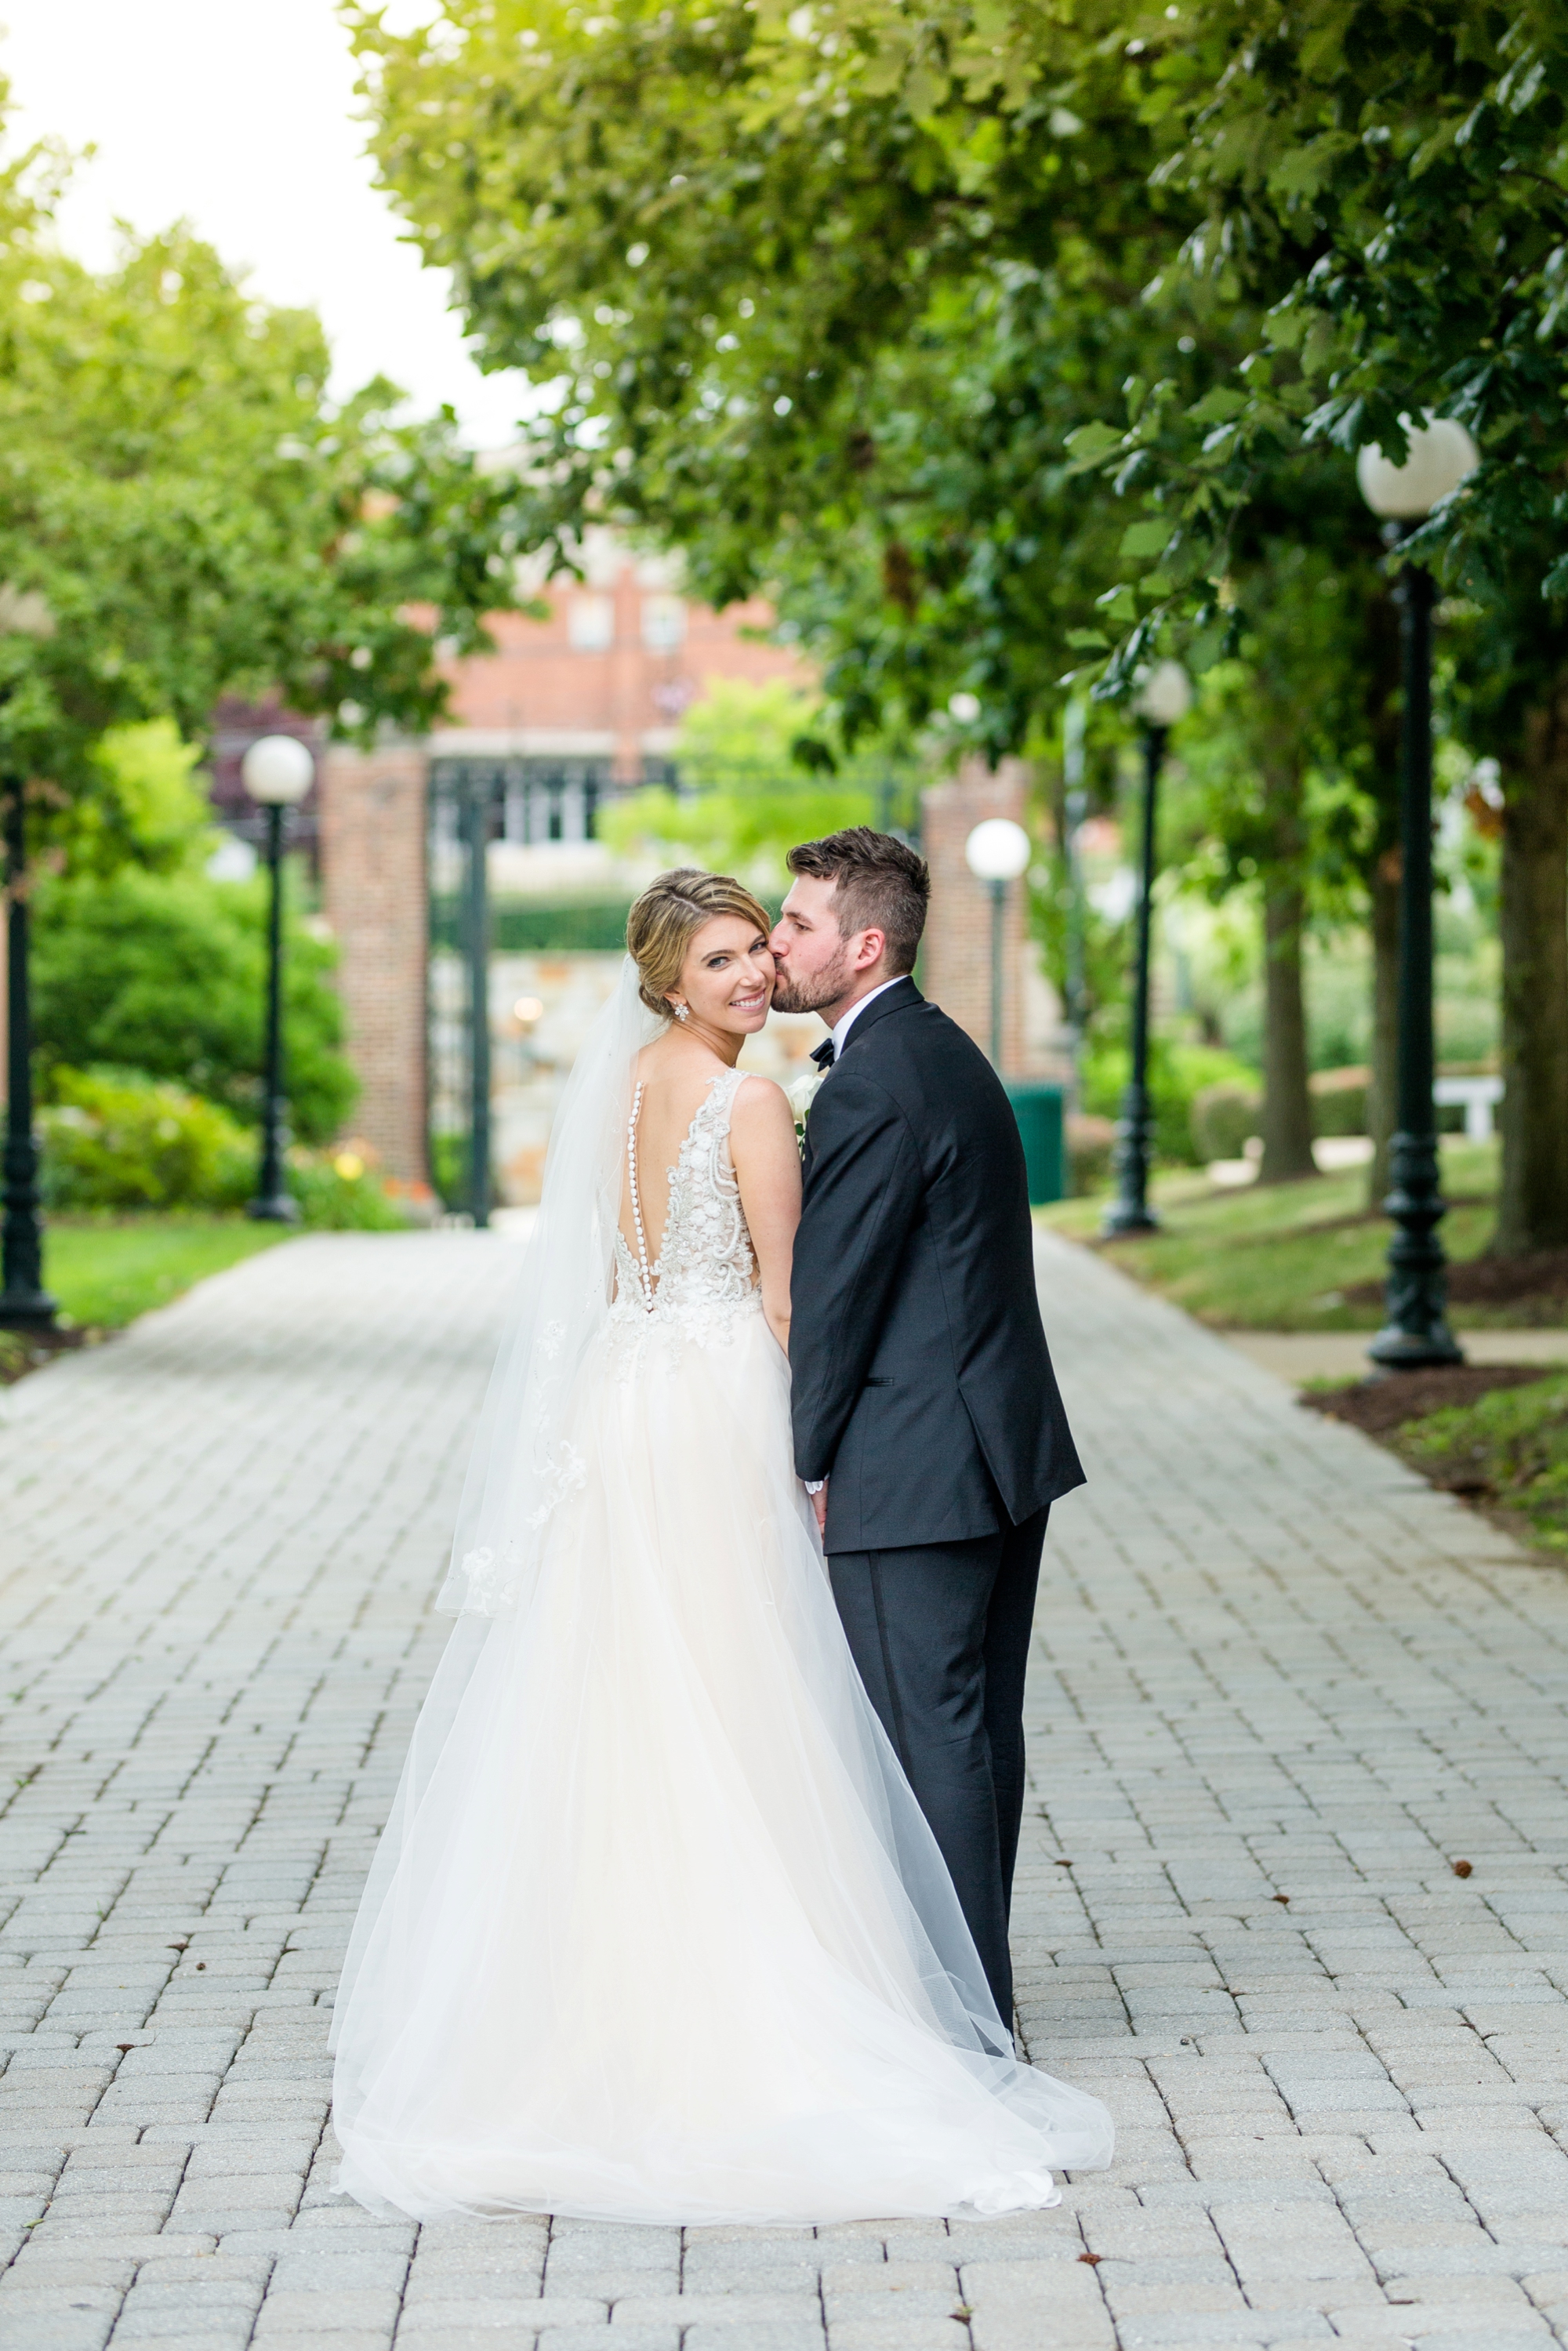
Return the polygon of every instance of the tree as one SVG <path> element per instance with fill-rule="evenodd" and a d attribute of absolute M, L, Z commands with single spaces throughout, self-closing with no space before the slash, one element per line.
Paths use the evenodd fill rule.
<path fill-rule="evenodd" d="M 912 6 L 877 0 L 693 10 L 627 0 L 586 17 L 550 0 L 447 0 L 441 23 L 397 40 L 372 10 L 354 11 L 383 169 L 430 256 L 457 269 L 472 322 L 495 360 L 556 377 L 559 398 L 541 427 L 532 529 L 561 555 L 598 502 L 686 546 L 704 592 L 718 601 L 746 592 L 809 521 L 847 503 L 862 615 L 878 532 L 852 482 L 883 450 L 854 410 L 884 361 L 896 376 L 942 309 L 1020 269 L 1082 283 L 1143 317 L 1147 361 L 1071 431 L 1073 460 L 1128 501 L 1132 517 L 1098 601 L 1110 629 L 1101 690 L 1121 694 L 1164 634 L 1177 629 L 1201 668 L 1246 626 L 1238 550 L 1281 469 L 1316 445 L 1327 467 L 1369 439 L 1402 452 L 1401 415 L 1432 405 L 1466 417 L 1483 442 L 1482 474 L 1407 547 L 1501 618 L 1500 640 L 1517 641 L 1511 600 L 1568 586 L 1568 561 L 1520 559 L 1520 542 L 1555 513 L 1568 432 L 1558 392 L 1568 294 L 1562 129 L 1568 63 L 1548 0 L 1509 12 L 1479 0 L 1194 0 L 1133 26 L 1107 5 L 1057 12 L 1023 0 Z M 1568 1029 L 1562 1019 L 1552 721 L 1531 721 L 1501 744 L 1511 835 L 1504 931 L 1552 941 L 1504 1005 L 1531 1032 L 1505 1050 L 1551 1082 L 1520 1087 L 1505 1126 L 1506 1195 L 1534 1205 L 1500 1224 L 1500 1245 L 1561 1238 L 1568 1218 Z M 828 676 L 836 694 L 936 686 L 941 633 L 904 535 L 882 544 L 883 602 L 905 603 L 909 630 L 863 623 L 831 560 L 816 579 L 854 642 Z M 958 550 L 963 592 L 938 600 L 956 618 L 1004 537 L 991 529 Z M 1160 333 L 1186 307 L 1229 352 L 1210 371 L 1182 364 L 1193 330 Z M 975 597 L 1017 674 L 1020 601 Z M 1375 861 L 1375 928 L 1386 947 L 1391 883 L 1385 839 Z M 1368 684 L 1366 722 L 1382 746 L 1389 706 L 1385 679 Z M 1554 712 L 1558 687 L 1542 676 L 1527 707 Z M 996 728 L 1018 738 L 1016 705 Z"/>
<path fill-rule="evenodd" d="M 1301 6 L 1243 0 L 1209 22 L 1207 89 L 1182 82 L 1164 175 L 1203 204 L 1208 217 L 1186 247 L 1189 267 L 1270 289 L 1261 336 L 1222 408 L 1186 411 L 1179 459 L 1160 465 L 1152 453 L 1169 416 L 1139 418 L 1131 434 L 1081 444 L 1086 460 L 1142 470 L 1145 496 L 1167 528 L 1159 595 L 1174 590 L 1199 618 L 1229 531 L 1275 450 L 1304 438 L 1350 453 L 1369 440 L 1403 455 L 1402 419 L 1433 409 L 1465 421 L 1482 450 L 1479 470 L 1400 550 L 1429 564 L 1475 606 L 1467 722 L 1503 774 L 1503 1183 L 1494 1249 L 1508 1255 L 1568 1244 L 1568 767 L 1562 750 L 1568 671 L 1563 649 L 1568 574 L 1560 529 L 1567 515 L 1568 418 L 1561 396 L 1568 313 L 1568 65 L 1560 12 L 1542 0 L 1506 10 L 1478 0 L 1309 0 Z M 1169 608 L 1153 597 L 1145 628 Z"/>
<path fill-rule="evenodd" d="M 392 422 L 401 395 L 380 381 L 340 405 L 327 398 L 328 349 L 313 316 L 261 306 L 187 229 L 127 244 L 118 266 L 100 277 L 61 255 L 49 234 L 47 190 L 29 204 L 19 162 L 0 189 L 0 769 L 28 778 L 30 843 L 99 867 L 145 853 L 131 809 L 99 749 L 110 731 L 165 716 L 187 740 L 199 742 L 220 693 L 275 690 L 296 710 L 329 713 L 339 732 L 364 735 L 381 721 L 423 729 L 444 705 L 436 647 L 471 651 L 485 643 L 482 613 L 512 602 L 513 486 L 459 447 L 450 413 L 426 424 Z M 7 617 L 43 598 L 49 634 L 17 634 Z"/>
<path fill-rule="evenodd" d="M 858 823 L 894 820 L 907 764 L 874 743 L 845 757 L 831 777 L 812 772 L 794 758 L 803 740 L 819 761 L 825 751 L 817 696 L 781 679 L 758 685 L 737 680 L 713 680 L 708 692 L 685 712 L 673 749 L 680 788 L 649 787 L 603 811 L 600 831 L 611 846 L 739 872 L 762 891 L 779 892 L 786 884 L 785 852 L 795 842 Z"/>
<path fill-rule="evenodd" d="M 941 454 L 922 413 L 962 342 L 969 312 L 1040 316 L 1030 290 L 1054 271 L 1050 298 L 1090 279 L 1124 313 L 1197 214 L 1189 202 L 1151 197 L 1145 183 L 1157 152 L 1132 106 L 1110 106 L 1128 69 L 1092 38 L 1115 17 L 1097 0 L 1084 29 L 1051 26 L 1043 53 L 1094 87 L 1094 106 L 1030 105 L 1031 137 L 989 157 L 906 108 L 895 85 L 865 75 L 848 97 L 829 87 L 851 54 L 827 32 L 797 37 L 808 14 L 731 5 L 715 14 L 629 4 L 587 17 L 554 0 L 450 0 L 439 22 L 399 38 L 373 8 L 349 10 L 371 94 L 382 168 L 429 259 L 455 270 L 471 328 L 488 360 L 553 381 L 551 402 L 522 429 L 534 455 L 529 531 L 566 563 L 588 517 L 608 513 L 683 546 L 696 591 L 720 606 L 778 580 L 780 548 L 822 549 L 847 517 L 898 601 L 914 602 L 903 539 L 874 545 L 890 504 L 873 472 Z M 818 583 L 830 602 L 842 590 L 844 566 L 827 559 Z M 965 68 L 986 80 L 977 48 Z M 913 663 L 902 681 L 921 700 Z"/>

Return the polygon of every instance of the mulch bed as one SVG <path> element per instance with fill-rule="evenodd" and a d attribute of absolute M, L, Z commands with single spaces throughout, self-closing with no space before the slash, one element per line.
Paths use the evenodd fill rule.
<path fill-rule="evenodd" d="M 1451 1304 L 1473 1307 L 1513 1309 L 1519 1323 L 1548 1326 L 1559 1324 L 1568 1318 L 1568 1248 L 1514 1257 L 1482 1256 L 1448 1267 L 1448 1293 Z M 1344 1292 L 1346 1303 L 1377 1305 L 1383 1298 L 1382 1280 L 1358 1284 Z"/>
<path fill-rule="evenodd" d="M 1562 1364 L 1496 1364 L 1435 1367 L 1366 1379 L 1346 1387 L 1303 1393 L 1298 1400 L 1309 1408 L 1346 1422 L 1375 1437 L 1387 1435 L 1407 1422 L 1448 1406 L 1471 1405 L 1491 1391 L 1518 1386 L 1562 1372 Z"/>
<path fill-rule="evenodd" d="M 46 1364 L 62 1352 L 100 1343 L 108 1334 L 99 1328 L 85 1326 L 42 1332 L 26 1332 L 0 1329 L 0 1385 L 9 1385 Z"/>

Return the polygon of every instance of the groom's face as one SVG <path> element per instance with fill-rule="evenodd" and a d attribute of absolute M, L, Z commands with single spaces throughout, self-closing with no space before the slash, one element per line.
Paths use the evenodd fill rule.
<path fill-rule="evenodd" d="M 786 1012 L 821 1011 L 844 998 L 854 984 L 853 950 L 857 941 L 842 937 L 833 908 L 834 883 L 804 874 L 795 879 L 769 941 L 775 960 L 774 1009 Z"/>

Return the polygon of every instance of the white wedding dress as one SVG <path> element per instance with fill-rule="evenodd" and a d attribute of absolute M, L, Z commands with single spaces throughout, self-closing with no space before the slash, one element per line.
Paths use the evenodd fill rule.
<path fill-rule="evenodd" d="M 335 2020 L 340 2187 L 370 2208 L 423 2217 L 529 2211 L 664 2223 L 789 2223 L 1038 2207 L 1058 2200 L 1051 2172 L 1110 2161 L 1111 2120 L 1098 2101 L 1012 2059 L 938 1853 L 853 1670 L 789 1447 L 788 1364 L 766 1325 L 727 1137 L 741 1072 L 716 1079 L 671 1172 L 661 1256 L 647 1271 L 613 1233 L 614 1285 L 556 1411 L 550 1491 L 528 1583 L 507 1611 L 473 1615 L 455 1687 L 434 1693 L 361 1910 Z"/>

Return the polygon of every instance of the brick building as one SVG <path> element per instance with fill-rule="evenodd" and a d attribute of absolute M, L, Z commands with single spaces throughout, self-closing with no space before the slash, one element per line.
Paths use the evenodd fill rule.
<path fill-rule="evenodd" d="M 600 799 L 615 790 L 666 777 L 681 713 L 717 678 L 761 682 L 803 674 L 795 657 L 743 633 L 768 626 L 771 613 L 759 602 L 716 614 L 681 597 L 668 561 L 634 556 L 608 531 L 589 535 L 582 582 L 523 583 L 550 607 L 548 620 L 500 614 L 489 622 L 497 651 L 450 666 L 451 717 L 425 744 L 391 743 L 366 754 L 318 743 L 319 781 L 299 813 L 298 836 L 319 851 L 325 914 L 339 942 L 349 1050 L 363 1090 L 353 1124 L 390 1174 L 407 1182 L 425 1178 L 428 794 L 434 769 L 446 780 L 471 768 L 495 787 L 495 829 L 501 842 L 521 848 L 588 842 Z M 277 726 L 309 732 L 277 713 L 225 713 L 218 732 L 214 796 L 227 820 L 245 830 L 239 762 L 247 741 Z"/>
<path fill-rule="evenodd" d="M 328 749 L 318 769 L 319 851 L 324 912 L 339 947 L 338 983 L 344 1007 L 348 1050 L 362 1091 L 353 1116 L 354 1132 L 371 1145 L 386 1173 L 404 1182 L 422 1183 L 426 1179 L 426 798 L 429 761 L 421 745 L 389 744 L 366 756 L 339 746 Z"/>
<path fill-rule="evenodd" d="M 551 608 L 544 622 L 505 613 L 489 622 L 496 653 L 452 665 L 452 717 L 430 740 L 434 759 L 505 762 L 500 836 L 517 845 L 589 838 L 597 800 L 610 791 L 666 778 L 681 715 L 717 678 L 758 683 L 805 674 L 794 655 L 746 635 L 770 624 L 771 612 L 761 601 L 734 606 L 720 615 L 683 598 L 670 559 L 633 556 L 612 532 L 591 532 L 582 549 L 583 582 L 554 581 L 533 589 Z"/>
<path fill-rule="evenodd" d="M 574 886 L 572 847 L 591 842 L 599 802 L 611 792 L 666 776 L 681 714 L 716 678 L 759 682 L 803 674 L 792 654 L 746 635 L 771 617 L 761 603 L 715 614 L 681 598 L 669 563 L 634 556 L 606 532 L 584 549 L 584 581 L 541 585 L 548 620 L 503 615 L 491 622 L 496 653 L 452 665 L 451 718 L 423 744 L 389 742 L 368 754 L 322 744 L 308 726 L 273 711 L 220 714 L 214 799 L 235 831 L 249 830 L 238 764 L 248 740 L 281 726 L 311 737 L 319 780 L 294 822 L 319 857 L 325 914 L 339 944 L 349 1050 L 363 1090 L 352 1123 L 391 1176 L 413 1184 L 426 1179 L 430 789 L 473 773 L 494 793 L 492 826 L 500 842 L 533 852 L 546 847 L 566 886 Z M 925 846 L 933 868 L 933 904 L 922 969 L 927 989 L 984 1048 L 989 1044 L 990 898 L 964 863 L 964 841 L 985 816 L 1026 816 L 1027 770 L 1014 760 L 992 776 L 977 762 L 925 797 Z M 1022 884 L 1009 890 L 1004 949 L 1003 1073 L 1013 1077 L 1052 1070 L 1055 1014 L 1027 940 Z M 443 836 L 437 826 L 435 887 L 444 890 Z"/>

